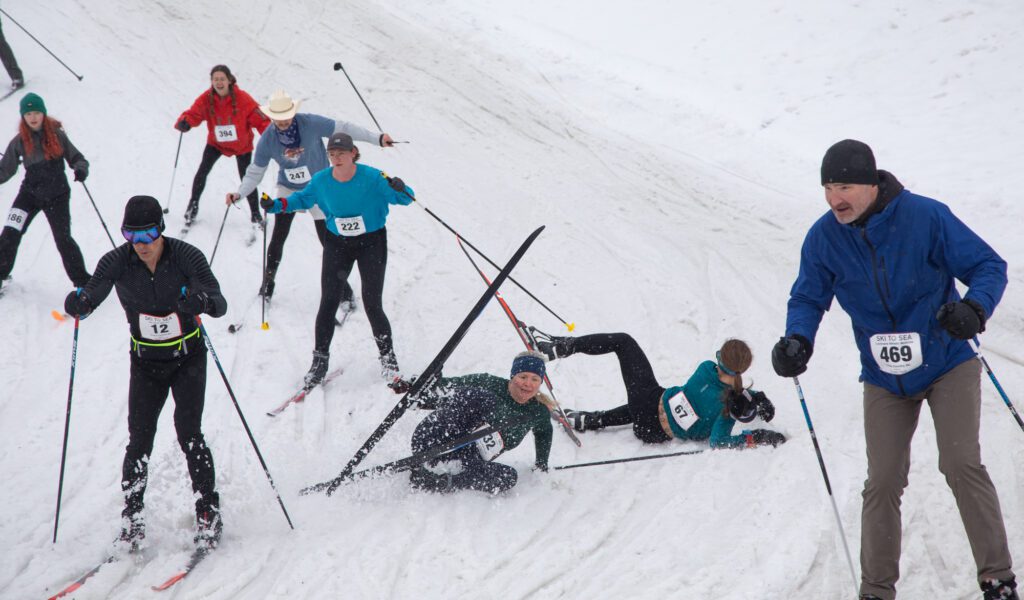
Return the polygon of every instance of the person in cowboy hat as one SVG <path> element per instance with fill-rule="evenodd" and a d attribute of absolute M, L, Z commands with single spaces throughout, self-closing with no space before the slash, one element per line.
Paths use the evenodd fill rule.
<path fill-rule="evenodd" d="M 267 170 L 272 159 L 279 167 L 275 197 L 287 198 L 294 192 L 305 188 L 314 174 L 330 166 L 323 140 L 338 132 L 346 133 L 354 139 L 390 148 L 394 140 L 386 133 L 376 133 L 355 124 L 310 113 L 298 113 L 300 101 L 293 100 L 284 90 L 277 90 L 271 95 L 267 104 L 260 106 L 260 110 L 270 119 L 274 126 L 266 129 L 257 142 L 253 161 L 248 167 L 237 191 L 226 195 L 226 203 L 234 203 L 244 196 L 252 196 Z M 280 213 L 275 215 L 272 235 L 267 250 L 266 270 L 259 292 L 269 299 L 273 295 L 276 274 L 282 258 L 284 245 L 296 213 Z M 310 210 L 321 247 L 324 242 L 326 231 L 323 212 L 314 205 Z M 343 281 L 342 309 L 351 311 L 354 307 L 352 288 Z"/>

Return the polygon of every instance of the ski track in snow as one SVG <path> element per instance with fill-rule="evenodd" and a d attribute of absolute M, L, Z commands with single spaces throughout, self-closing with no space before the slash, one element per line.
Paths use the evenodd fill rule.
<path fill-rule="evenodd" d="M 258 102 L 280 86 L 304 102 L 302 110 L 373 126 L 335 61 L 342 62 L 387 132 L 411 143 L 387 150 L 363 147 L 363 161 L 408 181 L 421 201 L 500 265 L 534 226 L 548 227 L 512 275 L 583 333 L 627 330 L 645 347 L 662 385 L 679 383 L 727 337 L 743 337 L 755 350 L 752 378 L 778 405 L 775 423 L 791 440 L 776 450 L 721 452 L 541 474 L 533 473 L 533 440 L 501 458 L 520 472 L 520 485 L 503 498 L 468 493 L 441 497 L 410 491 L 405 474 L 347 484 L 331 497 L 297 495 L 297 489 L 335 475 L 399 398 L 383 385 L 363 304 L 333 339 L 331 367 L 345 374 L 272 420 L 263 414 L 296 390 L 309 364 L 319 292 L 320 250 L 307 214 L 296 217 L 284 253 L 267 332 L 259 328 L 260 242 L 246 249 L 247 210 L 230 211 L 214 267 L 229 302 L 228 316 L 204 322 L 296 529 L 290 532 L 210 356 L 204 429 L 215 458 L 226 526 L 223 546 L 166 595 L 205 599 L 283 597 L 434 598 L 502 595 L 512 598 L 847 597 L 851 583 L 836 524 L 792 385 L 772 375 L 767 352 L 784 327 L 785 302 L 804 232 L 825 208 L 816 187 L 818 156 L 835 138 L 864 136 L 908 187 L 947 202 L 1009 260 L 1011 284 L 985 335 L 986 355 L 1011 397 L 1024 386 L 1017 349 L 1024 326 L 1018 204 L 1009 181 L 1024 126 L 1003 118 L 1021 85 L 1002 73 L 1022 52 L 1020 40 L 1001 33 L 1020 11 L 1003 1 L 982 14 L 948 1 L 911 3 L 896 13 L 771 3 L 753 7 L 726 2 L 699 9 L 646 1 L 626 14 L 615 7 L 542 6 L 529 0 L 513 14 L 499 2 L 305 2 L 236 4 L 60 0 L 45 11 L 11 13 L 87 77 L 78 84 L 13 25 L 6 34 L 33 86 L 92 164 L 88 185 L 113 234 L 128 196 L 147 192 L 165 201 L 178 139 L 172 121 L 206 86 L 210 66 L 225 62 Z M 98 561 L 119 529 L 121 459 L 127 439 L 128 331 L 114 295 L 81 326 L 58 544 L 51 545 L 73 323 L 49 319 L 70 287 L 41 214 L 26 235 L 0 307 L 1 440 L 0 598 L 40 597 L 56 592 Z M 448 232 L 414 204 L 391 207 L 385 300 L 404 374 L 419 373 L 485 289 Z M 865 467 L 857 367 L 848 320 L 837 308 L 824 318 L 811 370 L 801 379 L 859 576 L 860 493 Z M 925 409 L 914 442 L 911 484 L 903 498 L 904 529 L 901 598 L 976 598 L 970 554 L 951 494 L 936 467 L 935 434 Z M 194 526 L 191 490 L 167 400 L 151 460 L 146 516 L 150 558 L 104 566 L 76 598 L 138 598 L 185 562 Z M 982 452 L 1000 495 L 1012 549 L 1020 553 L 1024 536 L 1021 432 L 988 382 L 983 381 Z M 614 357 L 579 357 L 549 365 L 560 404 L 589 410 L 615 407 L 626 399 Z M 504 374 L 521 344 L 496 303 L 490 304 L 445 366 L 446 375 L 482 371 Z M 552 466 L 650 453 L 625 429 L 581 435 L 582 449 L 555 431 Z M 224 213 L 222 197 L 239 183 L 233 158 L 220 159 L 212 171 L 188 242 L 210 254 Z M 206 135 L 202 128 L 184 134 L 167 217 L 168 233 L 177 234 Z M 72 183 L 72 228 L 90 269 L 111 246 L 83 189 Z M 851 40 L 885 31 L 904 52 L 831 55 L 823 33 L 838 18 L 850 23 Z M 361 465 L 368 467 L 410 454 L 410 434 L 424 413 L 410 409 Z M 565 327 L 509 281 L 501 291 L 520 319 L 558 336 Z M 0 106 L 10 136 L 18 115 L 14 98 Z M 0 188 L 3 202 L 12 201 L 20 175 Z M 274 166 L 259 189 L 273 194 Z M 233 336 L 226 328 L 241 317 L 246 325 Z"/>

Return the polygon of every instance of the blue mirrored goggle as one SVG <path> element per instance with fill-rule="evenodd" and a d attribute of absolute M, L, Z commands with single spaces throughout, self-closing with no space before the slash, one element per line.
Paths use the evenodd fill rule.
<path fill-rule="evenodd" d="M 145 244 L 150 244 L 160 237 L 161 233 L 158 224 L 144 229 L 134 229 L 122 228 L 121 232 L 126 241 L 132 244 L 140 243 Z"/>

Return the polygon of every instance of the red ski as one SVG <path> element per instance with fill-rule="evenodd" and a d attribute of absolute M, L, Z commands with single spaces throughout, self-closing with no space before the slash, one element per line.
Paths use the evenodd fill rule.
<path fill-rule="evenodd" d="M 290 405 L 300 403 L 304 401 L 310 391 L 319 385 L 320 386 L 325 385 L 342 374 L 343 374 L 343 367 L 330 372 L 326 375 L 321 383 L 312 386 L 304 387 L 289 398 L 279 406 L 267 412 L 267 416 L 274 417 L 286 410 Z"/>

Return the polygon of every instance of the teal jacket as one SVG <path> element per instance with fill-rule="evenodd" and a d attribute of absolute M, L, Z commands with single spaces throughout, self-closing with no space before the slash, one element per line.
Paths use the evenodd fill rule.
<path fill-rule="evenodd" d="M 736 421 L 723 413 L 722 395 L 728 386 L 719 380 L 715 361 L 708 360 L 701 363 L 686 383 L 682 386 L 676 386 L 666 389 L 661 398 L 671 428 L 676 438 L 689 441 L 709 441 L 711 448 L 731 448 L 743 446 L 746 442 L 745 435 L 730 435 Z M 699 417 L 696 423 L 685 430 L 674 420 L 667 402 L 681 390 Z"/>
<path fill-rule="evenodd" d="M 549 412 L 546 406 L 534 399 L 523 405 L 514 400 L 508 390 L 509 379 L 485 373 L 439 379 L 438 394 L 443 397 L 445 390 L 457 387 L 472 387 L 479 388 L 491 393 L 496 399 L 495 409 L 487 422 L 492 425 L 499 425 L 521 416 L 529 416 L 533 418 L 524 423 L 501 430 L 501 434 L 505 450 L 515 449 L 532 429 L 534 435 L 535 455 L 535 464 L 540 467 L 547 468 L 552 443 L 553 431 Z"/>
<path fill-rule="evenodd" d="M 348 182 L 340 182 L 334 179 L 329 168 L 317 172 L 306 187 L 293 193 L 289 198 L 274 200 L 274 206 L 267 212 L 274 213 L 307 210 L 316 204 L 325 215 L 327 228 L 333 235 L 340 235 L 335 219 L 361 216 L 365 226 L 363 233 L 370 233 L 384 228 L 391 204 L 407 205 L 411 203 L 413 191 L 409 186 L 404 189 L 409 195 L 393 190 L 389 185 L 385 175 L 380 170 L 357 163 L 355 176 Z"/>

